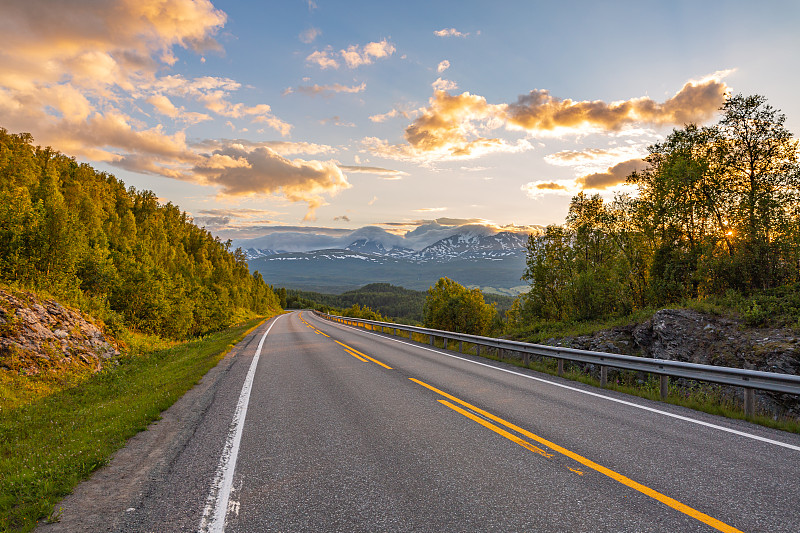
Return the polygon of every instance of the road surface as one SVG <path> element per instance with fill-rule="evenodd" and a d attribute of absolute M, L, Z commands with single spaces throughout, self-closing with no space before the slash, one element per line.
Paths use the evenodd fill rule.
<path fill-rule="evenodd" d="M 170 436 L 141 436 L 140 451 L 121 452 L 106 471 L 79 488 L 73 501 L 66 499 L 62 521 L 43 530 L 155 531 L 617 531 L 800 531 L 800 436 L 598 389 L 471 356 L 465 356 L 326 321 L 308 312 L 293 312 L 266 323 L 246 339 L 175 408 Z M 121 492 L 104 510 L 85 503 L 94 481 L 96 493 Z"/>

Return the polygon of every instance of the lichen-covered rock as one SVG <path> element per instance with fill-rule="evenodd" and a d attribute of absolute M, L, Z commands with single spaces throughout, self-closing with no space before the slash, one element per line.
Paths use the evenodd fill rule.
<path fill-rule="evenodd" d="M 97 325 L 77 311 L 63 306 L 54 300 L 39 301 L 32 293 L 18 291 L 12 292 L 0 289 L 0 367 L 25 374 L 37 374 L 46 370 L 73 369 L 77 368 L 92 371 L 100 371 L 104 362 L 120 355 L 113 339 L 106 336 Z"/>
<path fill-rule="evenodd" d="M 547 344 L 556 344 L 581 349 L 721 366 L 800 375 L 800 335 L 790 329 L 772 328 L 747 328 L 742 321 L 698 312 L 688 309 L 664 309 L 656 312 L 652 318 L 642 323 L 600 331 L 592 335 L 553 340 Z M 791 395 L 756 392 L 757 402 L 762 410 L 773 414 L 800 417 L 800 399 Z M 723 390 L 731 396 L 740 397 L 742 393 L 740 388 L 728 387 Z"/>

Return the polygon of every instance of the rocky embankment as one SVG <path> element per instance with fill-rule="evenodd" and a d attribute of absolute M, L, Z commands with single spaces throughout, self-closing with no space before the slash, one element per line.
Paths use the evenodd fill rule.
<path fill-rule="evenodd" d="M 645 322 L 601 331 L 591 335 L 549 340 L 547 344 L 567 346 L 581 349 L 722 366 L 726 366 L 779 373 L 800 374 L 800 334 L 789 329 L 767 328 L 748 328 L 739 320 L 702 313 L 687 309 L 664 309 L 655 313 L 653 317 Z M 791 395 L 756 392 L 757 403 L 760 410 L 774 415 L 800 417 L 800 399 Z M 742 397 L 741 389 L 736 387 L 721 387 L 723 394 L 734 397 Z M 681 387 L 689 385 L 683 380 L 676 380 Z"/>
<path fill-rule="evenodd" d="M 30 293 L 21 291 L 10 292 L 0 289 L 0 368 L 31 375 L 47 371 L 99 371 L 105 362 L 120 354 L 113 339 L 104 334 L 97 325 L 77 311 L 64 306 L 53 300 L 40 300 Z"/>

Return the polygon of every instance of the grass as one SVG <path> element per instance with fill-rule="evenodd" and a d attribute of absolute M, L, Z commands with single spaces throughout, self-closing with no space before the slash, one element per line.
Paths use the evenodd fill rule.
<path fill-rule="evenodd" d="M 543 344 L 549 339 L 588 335 L 602 330 L 625 326 L 634 323 L 641 323 L 651 318 L 656 309 L 646 308 L 637 311 L 632 314 L 620 317 L 614 317 L 588 321 L 553 321 L 541 320 L 528 322 L 521 327 L 509 331 L 504 337 L 520 341 L 538 344 Z"/>
<path fill-rule="evenodd" d="M 0 531 L 29 532 L 42 520 L 57 521 L 59 513 L 53 506 L 78 483 L 107 462 L 112 454 L 124 445 L 126 440 L 145 428 L 194 385 L 240 340 L 262 321 L 262 317 L 199 339 L 179 344 L 163 342 L 156 338 L 135 335 L 124 340 L 133 354 L 120 358 L 119 362 L 94 375 L 66 378 L 60 383 L 57 378 L 30 380 L 23 376 L 0 374 L 0 390 L 18 390 L 9 400 L 4 394 L 0 404 Z"/>

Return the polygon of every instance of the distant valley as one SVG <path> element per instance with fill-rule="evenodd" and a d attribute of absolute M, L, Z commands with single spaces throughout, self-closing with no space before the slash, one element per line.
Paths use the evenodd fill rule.
<path fill-rule="evenodd" d="M 277 248 L 276 244 L 285 246 L 289 244 L 302 249 L 310 239 L 306 234 L 295 234 L 296 242 L 292 243 L 286 232 L 234 243 L 245 251 L 251 271 L 258 271 L 275 286 L 314 291 L 339 293 L 358 288 L 370 283 L 389 283 L 415 290 L 425 290 L 440 278 L 446 276 L 466 286 L 481 288 L 484 292 L 514 296 L 528 288 L 520 279 L 524 270 L 528 234 L 505 231 L 498 232 L 484 226 L 469 225 L 449 228 L 435 227 L 413 232 L 405 239 L 373 227 L 363 228 L 330 240 L 328 247 L 308 250 L 289 250 Z"/>

